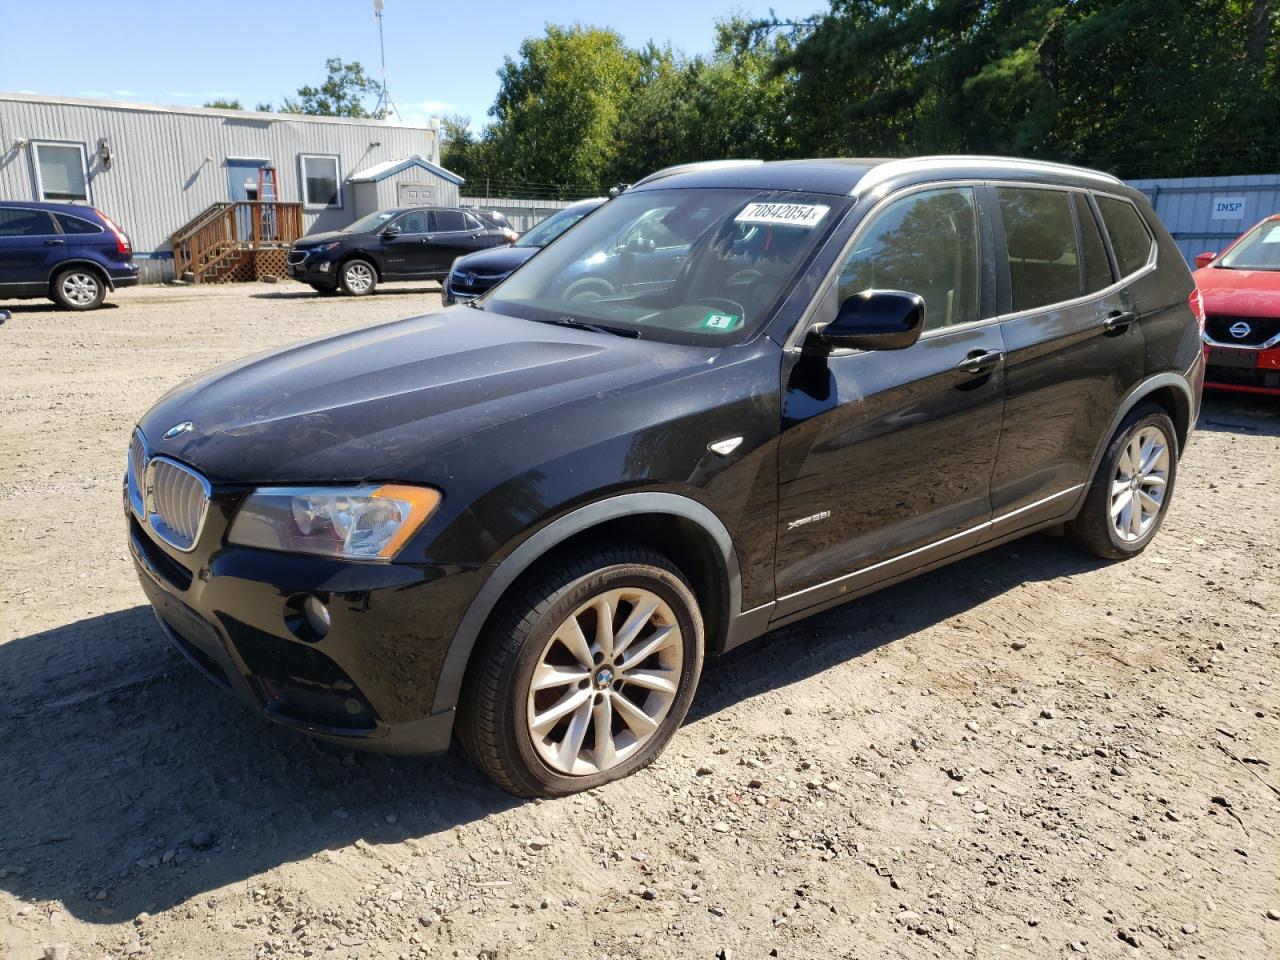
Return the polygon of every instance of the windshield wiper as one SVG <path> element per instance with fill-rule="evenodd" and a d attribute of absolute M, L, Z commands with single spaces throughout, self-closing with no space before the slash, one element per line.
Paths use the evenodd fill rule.
<path fill-rule="evenodd" d="M 565 315 L 547 322 L 555 324 L 598 333 L 610 334 L 635 339 L 641 339 L 641 332 L 637 330 L 628 330 L 597 325 L 583 321 L 571 315 Z"/>

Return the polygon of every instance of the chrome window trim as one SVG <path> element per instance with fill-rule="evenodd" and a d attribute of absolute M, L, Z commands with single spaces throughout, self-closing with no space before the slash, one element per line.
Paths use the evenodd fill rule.
<path fill-rule="evenodd" d="M 1060 192 L 1099 195 L 1126 203 L 1133 207 L 1149 237 L 1151 248 L 1147 264 L 1133 273 L 1120 277 L 1107 287 L 1068 300 L 925 331 L 921 334 L 921 341 L 940 335 L 1018 319 L 1052 310 L 1070 308 L 1115 294 L 1122 288 L 1157 269 L 1159 246 L 1146 220 L 1131 199 L 1108 191 L 1074 185 L 1043 184 L 1014 180 L 984 179 L 935 180 L 909 186 L 879 198 L 863 217 L 844 245 L 784 345 L 786 352 L 802 352 L 801 340 L 813 324 L 813 315 L 838 277 L 839 269 L 874 219 L 889 205 L 913 193 L 952 187 L 1010 187 L 1052 190 Z M 1104 219 L 1098 226 L 1109 249 L 1111 242 Z M 833 351 L 834 356 L 845 356 L 866 351 Z"/>
<path fill-rule="evenodd" d="M 190 553 L 195 549 L 199 542 L 207 516 L 212 494 L 210 483 L 204 476 L 185 464 L 164 455 L 154 455 L 147 460 L 144 476 L 148 478 L 145 482 L 143 490 L 145 521 L 157 537 L 173 548 L 183 553 Z M 189 545 L 183 546 L 167 537 L 162 529 L 151 522 L 151 518 L 157 514 L 151 509 L 150 484 L 149 476 L 153 466 L 158 462 L 162 462 L 187 474 L 199 482 L 204 495 L 198 520 Z"/>
<path fill-rule="evenodd" d="M 852 571 L 795 592 L 778 597 L 777 602 L 782 603 L 815 591 L 823 589 L 928 551 L 962 538 L 983 531 L 1056 500 L 1080 492 L 1087 484 L 1081 483 L 1055 493 L 1024 506 L 994 517 L 989 520 L 959 532 L 867 566 Z"/>

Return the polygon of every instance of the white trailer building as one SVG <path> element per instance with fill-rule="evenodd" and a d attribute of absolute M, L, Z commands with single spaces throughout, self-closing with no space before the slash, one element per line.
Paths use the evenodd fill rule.
<path fill-rule="evenodd" d="M 370 202 L 395 199 L 390 205 L 457 204 L 462 179 L 439 166 L 439 123 L 418 126 L 378 120 L 154 105 L 0 92 L 0 199 L 80 202 L 95 206 L 121 225 L 130 236 L 146 280 L 157 281 L 184 274 L 195 282 L 247 278 L 283 272 L 284 250 L 298 235 L 340 228 L 355 220 Z"/>

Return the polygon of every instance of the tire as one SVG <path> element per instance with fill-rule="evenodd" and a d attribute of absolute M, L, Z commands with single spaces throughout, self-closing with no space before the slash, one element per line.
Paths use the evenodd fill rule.
<path fill-rule="evenodd" d="M 1124 419 L 1105 451 L 1080 512 L 1067 526 L 1068 536 L 1086 550 L 1106 559 L 1123 560 L 1141 553 L 1159 530 L 1172 498 L 1178 467 L 1178 441 L 1174 424 L 1165 410 L 1153 404 L 1142 404 Z M 1143 461 L 1135 477 L 1132 467 L 1134 456 Z M 1139 498 L 1140 512 L 1134 516 L 1135 497 Z M 1158 505 L 1154 512 L 1149 509 L 1154 500 Z"/>
<path fill-rule="evenodd" d="M 583 278 L 570 283 L 565 289 L 561 299 L 571 302 L 591 302 L 600 300 L 613 295 L 616 291 L 613 285 L 609 281 L 599 278 Z"/>
<path fill-rule="evenodd" d="M 106 285 L 101 275 L 91 269 L 83 267 L 73 267 L 57 273 L 53 281 L 51 291 L 51 299 L 66 309 L 77 311 L 96 309 L 105 301 Z"/>
<path fill-rule="evenodd" d="M 317 294 L 324 296 L 337 295 L 337 288 L 326 286 L 319 284 L 308 284 Z"/>
<path fill-rule="evenodd" d="M 565 796 L 625 777 L 649 764 L 660 753 L 683 720 L 695 692 L 703 661 L 703 621 L 693 591 L 676 567 L 665 557 L 640 546 L 593 546 L 561 558 L 517 588 L 481 638 L 467 671 L 459 703 L 458 735 L 472 762 L 506 791 L 522 797 Z M 604 655 L 597 630 L 602 601 L 612 601 L 614 638 L 622 648 L 616 661 Z M 576 655 L 560 637 L 573 637 L 572 620 L 584 641 Z M 536 675 L 545 688 L 531 690 Z M 596 735 L 601 728 L 611 731 L 607 738 Z M 628 630 L 634 613 L 638 630 Z M 642 659 L 628 658 L 628 649 Z"/>
<path fill-rule="evenodd" d="M 343 263 L 339 272 L 339 284 L 346 293 L 353 296 L 364 296 L 373 292 L 377 284 L 377 274 L 373 265 L 367 260 L 356 258 Z"/>

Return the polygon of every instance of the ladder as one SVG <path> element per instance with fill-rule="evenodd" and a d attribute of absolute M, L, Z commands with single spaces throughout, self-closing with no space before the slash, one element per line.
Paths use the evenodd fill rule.
<path fill-rule="evenodd" d="M 277 211 L 278 193 L 276 169 L 270 165 L 259 167 L 258 194 L 259 210 L 258 237 L 259 241 L 278 241 L 280 236 Z"/>

